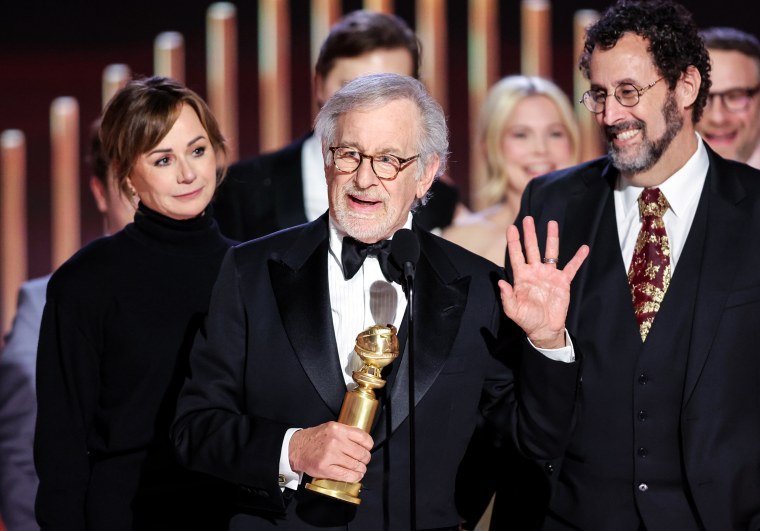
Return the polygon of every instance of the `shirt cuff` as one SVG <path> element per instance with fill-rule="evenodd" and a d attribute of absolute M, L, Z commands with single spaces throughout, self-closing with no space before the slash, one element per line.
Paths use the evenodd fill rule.
<path fill-rule="evenodd" d="M 571 363 L 575 361 L 575 356 L 573 344 L 568 332 L 565 328 L 565 342 L 566 346 L 558 349 L 545 349 L 537 347 L 527 338 L 530 345 L 546 357 L 554 361 L 566 363 Z"/>
<path fill-rule="evenodd" d="M 285 434 L 281 450 L 279 466 L 279 476 L 278 481 L 281 489 L 287 488 L 296 491 L 302 479 L 303 474 L 293 471 L 290 466 L 289 457 L 289 443 L 294 433 L 300 430 L 300 428 L 289 428 Z"/>

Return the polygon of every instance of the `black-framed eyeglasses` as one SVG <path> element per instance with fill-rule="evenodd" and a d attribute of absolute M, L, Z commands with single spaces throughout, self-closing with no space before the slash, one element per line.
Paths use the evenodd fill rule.
<path fill-rule="evenodd" d="M 403 158 L 393 155 L 387 154 L 373 155 L 367 155 L 349 147 L 336 146 L 329 148 L 333 156 L 333 163 L 338 170 L 344 173 L 352 173 L 357 171 L 364 159 L 369 159 L 372 170 L 379 179 L 384 180 L 392 180 L 410 163 L 418 159 L 421 156 L 418 154 L 408 158 Z"/>
<path fill-rule="evenodd" d="M 616 86 L 613 94 L 616 100 L 622 105 L 626 107 L 633 107 L 638 104 L 642 95 L 664 78 L 662 77 L 643 87 L 639 87 L 631 83 L 622 83 Z M 612 95 L 603 90 L 598 90 L 592 89 L 585 92 L 579 103 L 583 103 L 586 108 L 591 112 L 595 114 L 602 113 L 605 108 L 607 98 Z"/>
<path fill-rule="evenodd" d="M 711 105 L 716 97 L 720 99 L 722 104 L 725 109 L 731 112 L 739 112 L 747 109 L 752 99 L 760 90 L 760 85 L 753 88 L 734 88 L 721 92 L 717 92 L 708 94 L 707 105 Z"/>

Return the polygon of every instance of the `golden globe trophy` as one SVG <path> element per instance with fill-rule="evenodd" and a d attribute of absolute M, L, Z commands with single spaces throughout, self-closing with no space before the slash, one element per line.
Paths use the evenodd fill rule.
<path fill-rule="evenodd" d="M 352 377 L 357 384 L 356 388 L 346 393 L 338 419 L 340 423 L 356 427 L 369 432 L 374 421 L 378 403 L 374 390 L 382 388 L 387 382 L 381 378 L 381 370 L 399 356 L 399 348 L 396 328 L 392 325 L 374 325 L 359 334 L 356 339 L 355 351 L 364 364 L 358 371 L 354 371 Z M 358 505 L 361 501 L 359 494 L 362 484 L 326 479 L 314 479 L 304 487 L 315 492 Z"/>

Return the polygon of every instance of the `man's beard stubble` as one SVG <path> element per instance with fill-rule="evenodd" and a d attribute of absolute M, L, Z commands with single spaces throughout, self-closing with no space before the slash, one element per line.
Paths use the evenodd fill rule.
<path fill-rule="evenodd" d="M 395 209 L 392 207 L 389 194 L 375 191 L 369 193 L 356 187 L 352 180 L 344 185 L 340 191 L 341 196 L 334 206 L 334 215 L 337 222 L 348 235 L 360 241 L 371 243 L 386 238 L 395 221 L 396 215 Z M 372 215 L 364 216 L 355 212 L 348 208 L 345 202 L 350 194 L 359 198 L 383 202 L 385 209 L 383 217 L 379 219 Z"/>
<path fill-rule="evenodd" d="M 610 139 L 621 130 L 629 129 L 632 125 L 640 127 L 643 140 L 635 154 L 626 156 L 623 149 L 618 149 L 612 141 L 608 139 L 608 152 L 613 165 L 622 173 L 635 174 L 644 172 L 650 169 L 658 162 L 673 140 L 683 127 L 684 120 L 678 111 L 678 106 L 674 95 L 671 92 L 662 108 L 662 113 L 666 126 L 666 130 L 660 138 L 651 140 L 647 137 L 647 127 L 645 122 L 637 121 L 605 127 L 605 135 Z"/>

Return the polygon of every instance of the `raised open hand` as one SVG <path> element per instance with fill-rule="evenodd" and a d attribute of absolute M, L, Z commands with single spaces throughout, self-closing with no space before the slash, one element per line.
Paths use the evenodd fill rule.
<path fill-rule="evenodd" d="M 563 269 L 558 269 L 557 260 L 559 252 L 559 230 L 556 221 L 550 221 L 547 226 L 547 236 L 544 259 L 540 255 L 533 217 L 528 216 L 523 219 L 523 230 L 525 241 L 525 256 L 521 248 L 519 231 L 514 224 L 507 229 L 507 244 L 509 260 L 513 274 L 513 286 L 505 281 L 499 281 L 502 303 L 505 314 L 522 328 L 534 345 L 541 348 L 552 349 L 565 346 L 564 332 L 567 313 L 569 307 L 571 282 L 583 262 L 589 253 L 589 247 L 583 244 Z"/>

